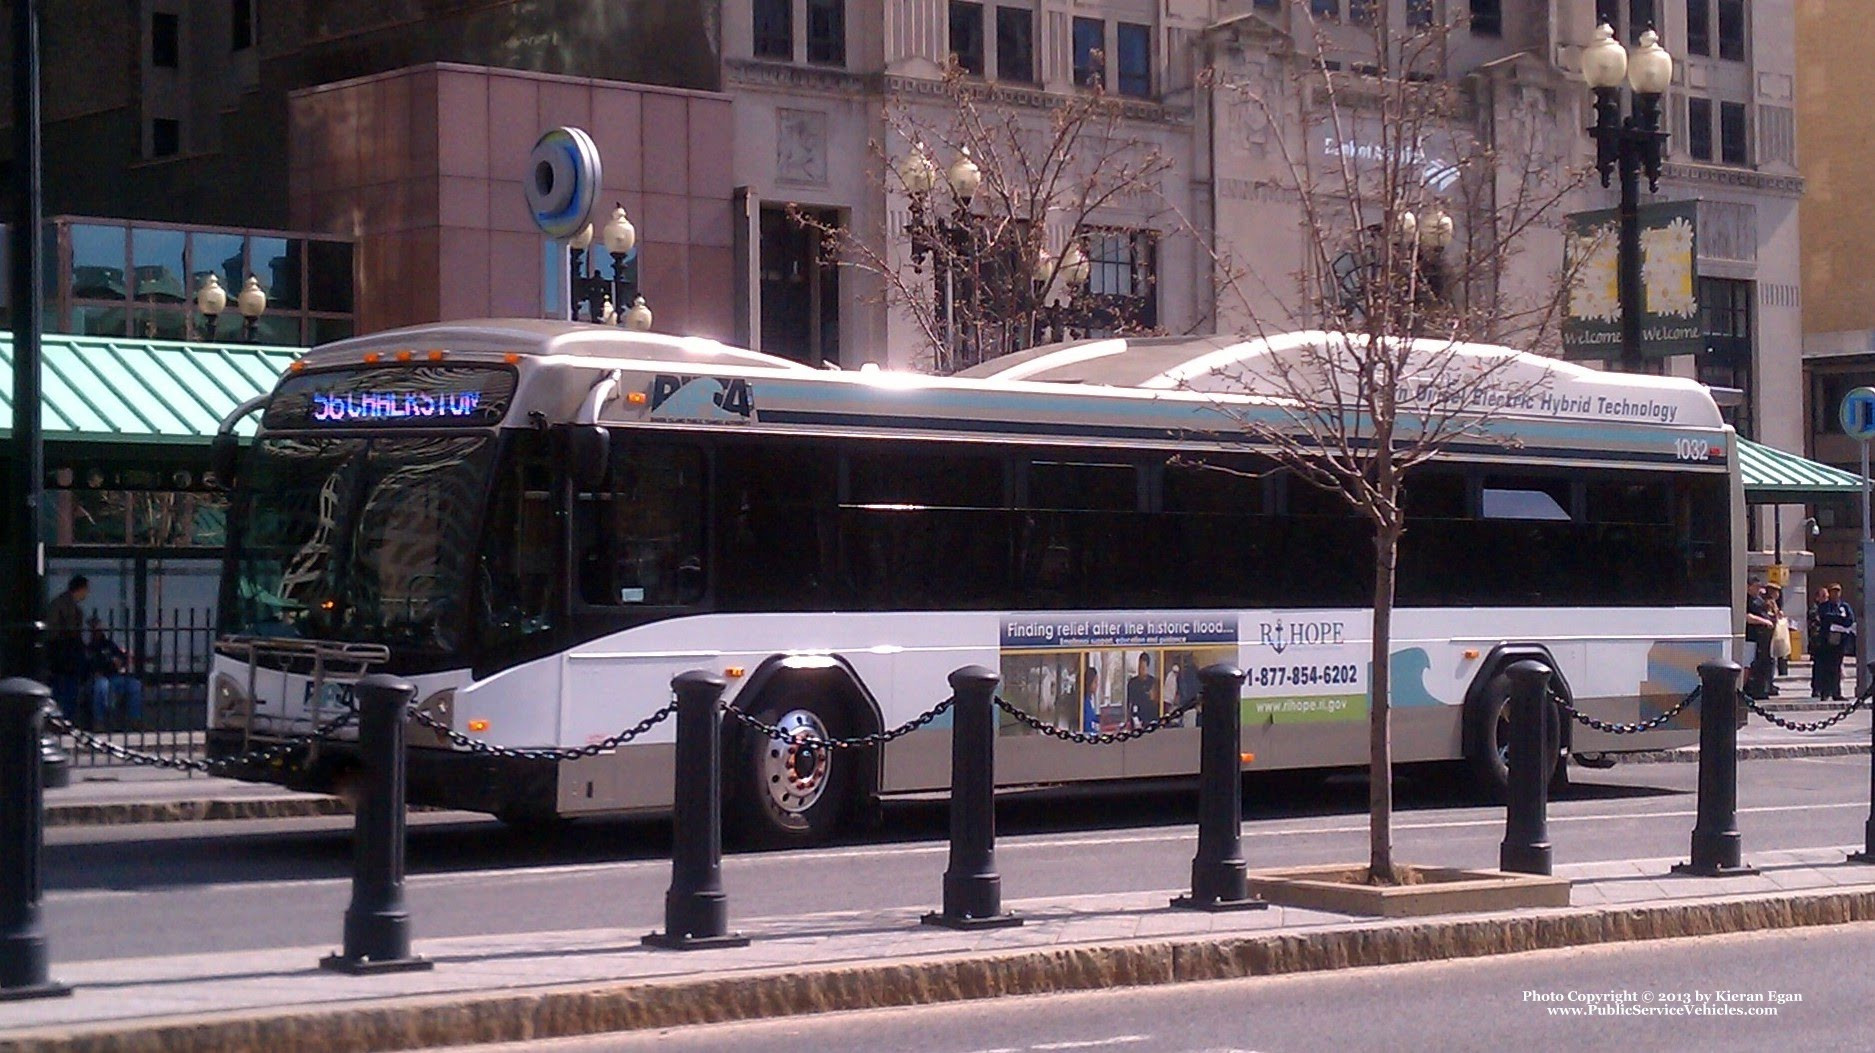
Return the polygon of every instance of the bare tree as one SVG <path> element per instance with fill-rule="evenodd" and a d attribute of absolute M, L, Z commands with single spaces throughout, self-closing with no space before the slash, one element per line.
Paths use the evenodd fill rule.
<path fill-rule="evenodd" d="M 1293 477 L 1341 496 L 1372 529 L 1373 554 L 1369 732 L 1370 832 L 1369 881 L 1392 884 L 1402 878 L 1393 863 L 1389 658 L 1400 540 L 1407 529 L 1402 503 L 1411 471 L 1459 443 L 1485 440 L 1504 411 L 1527 403 L 1548 380 L 1526 357 L 1486 346 L 1501 343 L 1555 350 L 1565 277 L 1550 267 L 1522 268 L 1529 281 L 1512 278 L 1525 240 L 1560 246 L 1561 203 L 1583 180 L 1567 159 L 1545 150 L 1542 99 L 1528 100 L 1522 115 L 1490 95 L 1489 78 L 1452 79 L 1444 66 L 1449 26 L 1423 25 L 1432 6 L 1413 0 L 1365 0 L 1371 26 L 1316 26 L 1305 2 L 1293 10 L 1288 47 L 1272 43 L 1267 78 L 1245 78 L 1215 67 L 1206 76 L 1224 111 L 1252 130 L 1268 160 L 1260 175 L 1265 195 L 1293 202 L 1298 216 L 1296 250 L 1283 274 L 1242 260 L 1268 260 L 1267 244 L 1257 256 L 1216 245 L 1220 322 L 1271 348 L 1201 382 L 1215 390 L 1270 395 L 1275 411 L 1253 414 L 1220 399 L 1256 446 Z"/>
<path fill-rule="evenodd" d="M 1032 345 L 1088 332 L 1133 332 L 1150 327 L 1135 308 L 1151 298 L 1133 298 L 1088 283 L 1095 241 L 1152 236 L 1118 228 L 1116 217 L 1166 214 L 1160 180 L 1174 169 L 1174 160 L 1154 143 L 1134 133 L 1127 103 L 1094 89 L 1067 94 L 995 87 L 969 78 L 953 63 L 945 69 L 933 95 L 893 99 L 883 108 L 884 139 L 868 144 L 878 184 L 890 202 L 902 203 L 911 218 L 905 229 L 856 230 L 800 209 L 790 209 L 794 221 L 819 233 L 831 259 L 878 276 L 886 304 L 910 322 L 922 343 L 919 362 L 946 374 Z M 1144 284 L 1154 281 L 1149 245 L 1128 245 L 1146 253 L 1134 276 Z"/>

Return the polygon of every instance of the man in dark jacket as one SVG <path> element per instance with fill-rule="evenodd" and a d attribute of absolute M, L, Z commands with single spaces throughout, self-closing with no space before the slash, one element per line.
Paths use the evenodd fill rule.
<path fill-rule="evenodd" d="M 1773 683 L 1775 660 L 1771 653 L 1771 638 L 1775 625 L 1763 580 L 1753 578 L 1748 585 L 1745 630 L 1747 642 L 1753 645 L 1753 656 L 1745 679 L 1744 692 L 1751 699 L 1763 700 L 1770 696 Z"/>
<path fill-rule="evenodd" d="M 90 680 L 91 667 L 84 637 L 84 614 L 82 605 L 88 596 L 89 582 L 85 575 L 75 575 L 69 580 L 67 589 L 52 600 L 47 609 L 47 657 L 51 675 L 54 699 L 68 720 L 82 727 L 89 727 L 88 713 L 80 705 L 80 696 Z"/>
<path fill-rule="evenodd" d="M 1818 605 L 1812 619 L 1814 626 L 1812 653 L 1813 661 L 1812 693 L 1819 699 L 1842 701 L 1842 661 L 1845 655 L 1855 653 L 1857 625 L 1853 609 L 1842 598 L 1842 585 L 1833 583 L 1828 587 L 1827 598 Z"/>

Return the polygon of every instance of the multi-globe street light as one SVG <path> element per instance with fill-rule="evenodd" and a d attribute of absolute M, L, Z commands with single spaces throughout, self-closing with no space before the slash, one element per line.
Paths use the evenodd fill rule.
<path fill-rule="evenodd" d="M 1594 41 L 1581 50 L 1581 70 L 1595 97 L 1595 123 L 1587 130 L 1597 146 L 1596 165 L 1605 188 L 1618 172 L 1620 181 L 1617 246 L 1618 296 L 1621 318 L 1620 360 L 1623 368 L 1635 372 L 1641 364 L 1642 254 L 1639 217 L 1639 175 L 1646 173 L 1649 190 L 1657 193 L 1667 137 L 1661 126 L 1662 99 L 1672 80 L 1673 61 L 1652 28 L 1644 31 L 1632 53 L 1618 41 L 1612 28 L 1605 23 L 1596 28 Z M 1630 113 L 1623 118 L 1620 95 L 1624 79 L 1631 91 Z"/>
<path fill-rule="evenodd" d="M 572 315 L 578 321 L 581 307 L 585 307 L 588 321 L 621 325 L 633 331 L 649 331 L 653 322 L 653 315 L 640 292 L 638 278 L 637 233 L 622 204 L 616 204 L 611 216 L 599 233 L 600 244 L 611 258 L 612 272 L 609 278 L 600 274 L 595 257 L 590 274 L 587 269 L 588 255 L 594 240 L 594 230 L 590 222 L 568 240 Z M 630 305 L 621 313 L 618 308 L 620 304 Z"/>

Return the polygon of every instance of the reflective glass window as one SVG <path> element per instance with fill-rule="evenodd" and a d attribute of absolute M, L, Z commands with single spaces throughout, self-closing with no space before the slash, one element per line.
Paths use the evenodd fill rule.
<path fill-rule="evenodd" d="M 346 242 L 312 240 L 307 242 L 307 306 L 308 310 L 347 313 L 353 311 L 353 246 Z"/>
<path fill-rule="evenodd" d="M 188 298 L 185 276 L 184 255 L 187 237 L 184 231 L 140 228 L 132 230 L 131 243 L 135 298 L 147 302 L 179 304 Z"/>
<path fill-rule="evenodd" d="M 250 270 L 258 279 L 268 294 L 268 309 L 298 309 L 301 305 L 301 273 L 300 256 L 302 243 L 296 239 L 257 236 L 250 239 Z"/>
<path fill-rule="evenodd" d="M 127 293 L 125 281 L 126 261 L 126 228 L 118 225 L 73 224 L 68 228 L 71 253 L 71 296 L 83 299 L 124 299 Z"/>

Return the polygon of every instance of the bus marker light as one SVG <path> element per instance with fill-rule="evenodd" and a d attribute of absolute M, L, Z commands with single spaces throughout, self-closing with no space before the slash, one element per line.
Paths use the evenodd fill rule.
<path fill-rule="evenodd" d="M 428 351 L 426 356 L 429 361 L 434 362 L 438 362 L 443 361 L 446 355 L 445 351 L 441 349 L 433 349 Z"/>
<path fill-rule="evenodd" d="M 522 358 L 519 353 L 510 352 L 504 355 L 504 362 L 509 365 L 517 365 Z"/>
<path fill-rule="evenodd" d="M 372 351 L 363 354 L 363 361 L 368 364 L 374 364 L 382 360 L 382 353 L 377 351 Z"/>
<path fill-rule="evenodd" d="M 626 398 L 628 403 L 632 405 L 645 405 L 648 401 L 648 396 L 645 392 L 639 391 L 627 392 Z"/>
<path fill-rule="evenodd" d="M 485 719 L 472 719 L 467 722 L 467 730 L 473 733 L 482 733 L 487 731 L 490 725 L 489 721 Z"/>
<path fill-rule="evenodd" d="M 1246 752 L 1240 754 L 1240 762 L 1244 764 L 1254 764 L 1256 757 L 1255 753 Z"/>
<path fill-rule="evenodd" d="M 289 371 L 297 373 L 305 370 L 305 362 L 302 360 L 294 360 L 289 367 Z"/>
<path fill-rule="evenodd" d="M 1476 659 L 1480 656 L 1480 652 L 1475 649 L 1467 649 L 1463 651 L 1463 657 L 1468 660 Z"/>
<path fill-rule="evenodd" d="M 725 668 L 725 675 L 731 678 L 740 678 L 744 676 L 746 670 L 741 666 L 730 666 Z"/>
<path fill-rule="evenodd" d="M 395 357 L 398 362 L 403 363 L 407 363 L 411 361 L 414 356 L 410 349 L 403 349 L 396 352 Z"/>

